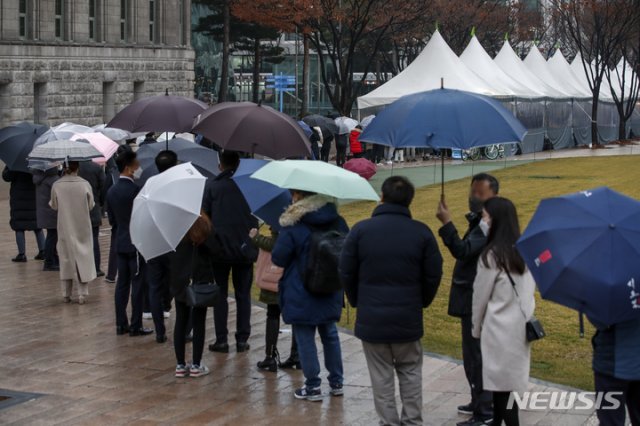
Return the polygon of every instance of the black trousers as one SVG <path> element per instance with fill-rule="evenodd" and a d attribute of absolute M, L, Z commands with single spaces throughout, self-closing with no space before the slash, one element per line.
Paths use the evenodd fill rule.
<path fill-rule="evenodd" d="M 346 161 L 346 156 L 347 144 L 337 143 L 336 146 L 336 162 L 339 167 L 342 167 Z"/>
<path fill-rule="evenodd" d="M 190 317 L 193 323 L 192 359 L 192 363 L 196 365 L 200 365 L 204 348 L 207 308 L 192 308 L 180 301 L 175 300 L 175 315 L 174 338 L 174 349 L 176 356 L 177 364 L 186 365 L 185 358 L 186 336 L 189 332 Z"/>
<path fill-rule="evenodd" d="M 143 259 L 138 257 L 137 253 L 118 253 L 118 277 L 115 290 L 115 300 L 116 326 L 126 326 L 130 325 L 131 329 L 136 330 L 142 328 L 143 291 L 144 281 L 144 263 Z M 131 322 L 128 321 L 126 311 L 129 299 L 131 298 L 132 309 L 131 310 Z"/>
<path fill-rule="evenodd" d="M 324 141 L 320 151 L 322 161 L 327 162 L 329 161 L 330 151 L 331 151 L 332 141 L 328 140 L 330 141 Z"/>
<path fill-rule="evenodd" d="M 161 336 L 165 335 L 166 331 L 164 321 L 164 316 L 165 306 L 170 277 L 169 262 L 167 255 L 162 255 L 147 262 L 145 274 L 147 279 L 147 292 L 149 304 L 149 309 L 152 314 L 155 330 L 157 335 Z"/>
<path fill-rule="evenodd" d="M 93 235 L 93 246 L 95 266 L 97 272 L 102 270 L 101 269 L 101 257 L 99 241 L 99 233 L 100 227 L 98 226 L 94 226 L 96 227 L 92 227 Z"/>
<path fill-rule="evenodd" d="M 227 326 L 228 316 L 228 299 L 229 276 L 231 274 L 236 304 L 236 324 L 237 330 L 235 334 L 236 343 L 244 343 L 249 339 L 251 328 L 250 322 L 251 308 L 251 303 L 250 292 L 253 279 L 253 264 L 243 264 L 213 263 L 213 269 L 215 280 L 220 289 L 220 297 L 214 309 L 214 321 L 216 336 L 216 341 L 222 343 L 228 341 L 228 330 Z"/>
<path fill-rule="evenodd" d="M 471 401 L 474 416 L 482 419 L 487 418 L 491 418 L 493 414 L 492 403 L 493 398 L 491 392 L 483 390 L 482 375 L 482 357 L 480 344 L 480 340 L 473 337 L 471 333 L 472 327 L 471 316 L 461 316 L 463 362 L 465 373 L 471 389 Z"/>
<path fill-rule="evenodd" d="M 59 260 L 56 247 L 58 238 L 57 233 L 57 229 L 47 229 L 45 242 L 44 253 L 44 267 L 46 268 L 59 267 Z"/>
<path fill-rule="evenodd" d="M 117 261 L 116 242 L 115 244 L 116 236 L 116 232 L 115 228 L 112 228 L 111 233 L 109 254 L 108 261 L 108 267 L 106 275 L 106 278 L 110 279 L 115 280 L 117 273 Z"/>
<path fill-rule="evenodd" d="M 501 426 L 503 422 L 507 426 L 519 426 L 519 421 L 518 406 L 515 402 L 511 408 L 508 408 L 508 403 L 511 393 L 512 392 L 493 392 L 493 420 L 492 425 Z"/>
<path fill-rule="evenodd" d="M 620 403 L 620 407 L 616 409 L 601 409 L 597 410 L 597 416 L 601 426 L 623 426 L 628 423 L 625 422 L 625 406 L 629 413 L 631 426 L 640 426 L 640 381 L 630 381 L 618 379 L 614 377 L 600 373 L 594 371 L 595 385 L 595 392 L 622 392 L 622 395 L 610 395 L 609 398 L 617 399 Z M 610 405 L 607 401 L 603 399 L 603 408 Z"/>

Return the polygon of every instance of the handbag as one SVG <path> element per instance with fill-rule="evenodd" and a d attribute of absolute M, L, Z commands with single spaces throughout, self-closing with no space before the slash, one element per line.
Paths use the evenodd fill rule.
<path fill-rule="evenodd" d="M 256 264 L 256 284 L 258 288 L 273 292 L 278 292 L 278 284 L 283 275 L 284 269 L 273 264 L 271 260 L 271 253 L 261 249 L 260 248 Z"/>
<path fill-rule="evenodd" d="M 546 335 L 545 331 L 540 321 L 533 315 L 525 324 L 526 338 L 528 342 L 532 342 L 544 338 Z M 503 268 L 507 275 L 509 279 L 517 299 L 522 314 L 526 321 L 526 316 L 522 308 L 521 302 L 516 287 L 515 283 L 512 277 L 507 268 L 503 266 Z"/>
<path fill-rule="evenodd" d="M 211 307 L 215 306 L 219 298 L 220 292 L 219 286 L 216 284 L 214 279 L 208 282 L 202 281 L 194 282 L 193 277 L 197 247 L 193 246 L 193 253 L 191 265 L 191 271 L 190 284 L 186 287 L 185 292 L 186 304 L 191 307 Z M 213 270 L 211 270 L 211 276 L 213 276 Z"/>

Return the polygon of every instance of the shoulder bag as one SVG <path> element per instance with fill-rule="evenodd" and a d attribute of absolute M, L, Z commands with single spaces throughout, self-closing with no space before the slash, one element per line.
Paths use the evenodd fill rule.
<path fill-rule="evenodd" d="M 258 288 L 273 292 L 278 292 L 278 284 L 283 275 L 284 269 L 273 264 L 271 258 L 271 253 L 259 248 L 259 252 L 256 264 L 256 284 Z"/>
<path fill-rule="evenodd" d="M 533 315 L 526 323 L 526 337 L 528 342 L 532 342 L 544 338 L 546 335 L 545 331 L 540 321 Z M 512 277 L 507 268 L 503 266 L 503 268 L 507 275 L 512 286 L 514 292 L 518 301 L 519 307 L 523 316 L 527 319 L 525 314 L 522 308 L 521 301 L 518 294 L 515 283 Z"/>
<path fill-rule="evenodd" d="M 191 272 L 190 283 L 186 288 L 186 302 L 189 307 L 211 307 L 215 306 L 219 298 L 220 290 L 213 277 L 213 271 L 211 270 L 212 279 L 209 281 L 194 281 L 193 276 L 195 265 L 195 260 L 198 248 L 193 245 L 193 253 L 191 265 Z"/>

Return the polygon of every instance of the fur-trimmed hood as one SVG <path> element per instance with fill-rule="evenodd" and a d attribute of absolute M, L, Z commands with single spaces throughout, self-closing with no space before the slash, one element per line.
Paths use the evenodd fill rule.
<path fill-rule="evenodd" d="M 288 207 L 280 217 L 279 222 L 282 227 L 291 226 L 295 225 L 300 222 L 303 217 L 311 213 L 318 213 L 313 215 L 318 217 L 311 218 L 313 223 L 321 224 L 329 222 L 333 220 L 337 217 L 337 211 L 335 208 L 336 199 L 325 195 L 317 194 L 302 199 Z M 331 210 L 326 212 L 326 215 L 319 211 L 329 204 L 333 204 L 334 206 Z"/>

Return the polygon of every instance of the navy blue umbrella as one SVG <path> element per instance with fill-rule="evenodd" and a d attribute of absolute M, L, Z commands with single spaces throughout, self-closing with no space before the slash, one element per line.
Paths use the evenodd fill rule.
<path fill-rule="evenodd" d="M 48 128 L 47 126 L 24 122 L 0 129 L 0 158 L 7 166 L 11 171 L 29 172 L 27 159 L 28 155 L 33 149 L 35 140 L 43 134 Z"/>
<path fill-rule="evenodd" d="M 640 202 L 604 187 L 542 201 L 517 246 L 533 275 L 543 298 L 577 310 L 597 322 L 608 325 L 622 322 L 640 317 Z"/>
<path fill-rule="evenodd" d="M 479 94 L 449 89 L 437 89 L 402 97 L 381 111 L 360 136 L 361 141 L 398 148 L 413 147 L 422 147 L 460 149 L 468 149 L 496 144 L 522 142 L 526 132 L 525 128 L 512 113 L 496 100 Z M 442 172 L 442 184 L 444 193 L 444 166 Z"/>
<path fill-rule="evenodd" d="M 253 173 L 268 163 L 266 160 L 248 159 L 242 159 L 238 168 L 234 174 L 233 179 L 235 181 L 250 207 L 253 214 L 265 222 L 275 230 L 280 229 L 279 218 L 286 208 L 291 202 L 291 196 L 289 190 L 280 188 L 267 182 L 258 179 L 250 178 Z"/>

